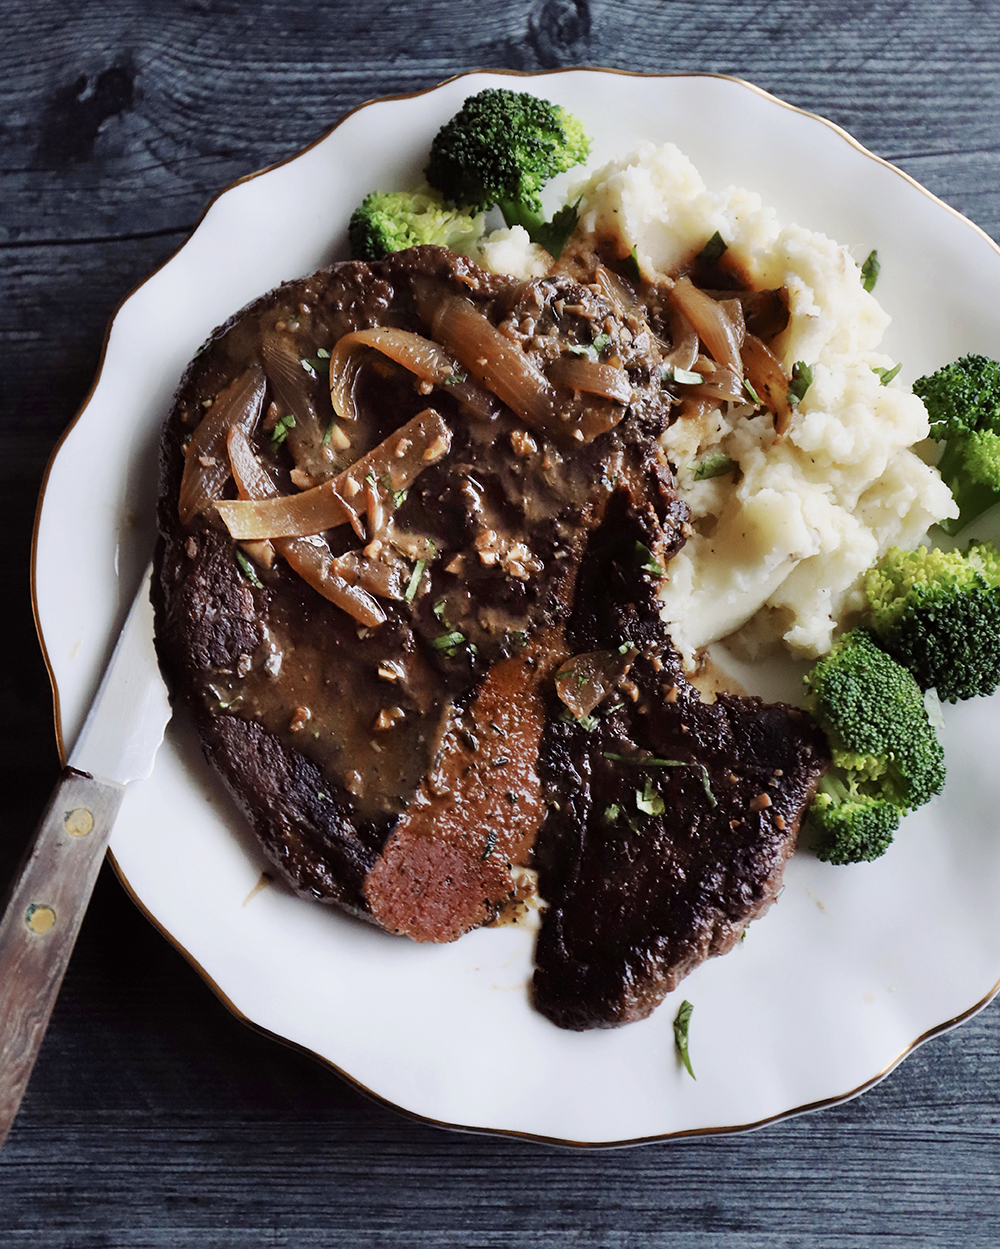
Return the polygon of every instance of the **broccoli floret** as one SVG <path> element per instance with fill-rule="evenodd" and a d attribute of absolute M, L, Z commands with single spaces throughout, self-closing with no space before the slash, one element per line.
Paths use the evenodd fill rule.
<path fill-rule="evenodd" d="M 467 99 L 458 113 L 439 132 L 433 142 L 426 172 L 427 181 L 451 201 L 470 205 L 481 211 L 498 205 L 508 226 L 524 226 L 532 240 L 558 253 L 576 223 L 575 209 L 567 205 L 550 224 L 544 221 L 540 193 L 543 186 L 556 175 L 586 160 L 591 143 L 578 119 L 559 106 L 530 94 L 490 88 Z"/>
<path fill-rule="evenodd" d="M 912 673 L 921 689 L 935 688 L 940 698 L 950 702 L 991 694 L 1000 684 L 1000 553 L 990 542 L 972 543 L 963 551 L 890 549 L 880 562 L 866 573 L 865 588 L 870 606 L 872 626 L 881 646 Z"/>
<path fill-rule="evenodd" d="M 899 808 L 888 800 L 853 794 L 835 777 L 824 778 L 809 810 L 809 822 L 816 841 L 816 854 L 821 860 L 840 865 L 872 860 L 881 856 L 891 843 L 901 817 Z"/>
<path fill-rule="evenodd" d="M 366 260 L 379 259 L 392 252 L 423 244 L 437 244 L 459 252 L 467 250 L 484 232 L 484 216 L 473 209 L 451 207 L 440 193 L 428 187 L 420 187 L 413 190 L 397 192 L 375 192 L 367 196 L 351 217 L 348 230 L 352 258 Z"/>
<path fill-rule="evenodd" d="M 894 827 L 890 806 L 899 815 L 922 805 L 943 788 L 945 774 L 943 750 L 928 719 L 921 690 L 909 672 L 877 646 L 868 630 L 856 629 L 844 635 L 805 678 L 810 707 L 830 741 L 833 764 L 822 791 L 809 807 L 809 822 L 821 837 L 820 855 L 840 864 L 875 857 L 888 846 Z"/>
<path fill-rule="evenodd" d="M 951 534 L 958 533 L 980 514 L 1000 501 L 1000 363 L 981 355 L 971 354 L 914 383 L 913 392 L 923 400 L 931 420 L 930 436 L 946 444 L 938 464 L 942 478 L 952 491 L 960 510 L 959 518 L 941 521 L 941 527 Z"/>

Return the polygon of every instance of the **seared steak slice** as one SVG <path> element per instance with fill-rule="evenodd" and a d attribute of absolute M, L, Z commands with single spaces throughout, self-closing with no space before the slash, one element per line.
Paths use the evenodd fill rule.
<path fill-rule="evenodd" d="M 688 681 L 659 619 L 653 594 L 639 566 L 652 542 L 649 517 L 620 503 L 591 539 L 578 584 L 577 606 L 567 631 L 575 652 L 638 652 L 612 707 L 587 727 L 550 715 L 540 766 L 550 808 L 535 847 L 541 896 L 547 901 L 537 945 L 533 993 L 536 1006 L 559 1026 L 575 1029 L 615 1026 L 645 1017 L 700 961 L 733 948 L 749 922 L 766 911 L 780 888 L 784 862 L 794 851 L 800 818 L 828 761 L 825 738 L 803 711 L 724 693 L 709 705 Z"/>

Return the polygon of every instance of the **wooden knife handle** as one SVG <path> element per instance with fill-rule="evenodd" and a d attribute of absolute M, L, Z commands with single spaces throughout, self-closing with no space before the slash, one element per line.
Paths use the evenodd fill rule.
<path fill-rule="evenodd" d="M 110 832 L 124 793 L 122 785 L 65 768 L 11 887 L 0 924 L 0 1147 L 19 1109 L 104 856 Z"/>

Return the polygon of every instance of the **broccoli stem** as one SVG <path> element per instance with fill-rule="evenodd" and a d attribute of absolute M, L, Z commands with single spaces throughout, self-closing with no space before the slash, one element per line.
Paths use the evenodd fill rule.
<path fill-rule="evenodd" d="M 954 481 L 961 470 L 964 459 L 964 439 L 959 435 L 948 438 L 944 445 L 937 466 L 942 478 L 947 482 Z"/>
<path fill-rule="evenodd" d="M 524 228 L 534 242 L 539 242 L 537 235 L 546 224 L 543 214 L 539 211 L 530 208 L 518 201 L 504 200 L 497 202 L 508 227 L 520 226 Z"/>
<path fill-rule="evenodd" d="M 948 439 L 937 466 L 942 478 L 951 490 L 960 511 L 958 518 L 941 520 L 940 527 L 951 536 L 957 535 L 980 515 L 1000 501 L 1000 494 L 992 486 L 970 479 L 965 470 L 964 458 L 965 452 L 965 439 L 960 435 Z"/>
<path fill-rule="evenodd" d="M 843 803 L 849 801 L 850 795 L 847 787 L 837 774 L 833 771 L 829 771 L 822 776 L 817 792 L 826 794 L 838 803 Z"/>

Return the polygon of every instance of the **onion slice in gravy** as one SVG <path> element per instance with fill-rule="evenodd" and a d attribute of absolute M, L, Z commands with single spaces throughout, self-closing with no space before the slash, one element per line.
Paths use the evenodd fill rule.
<path fill-rule="evenodd" d="M 336 477 L 296 495 L 280 495 L 268 476 L 273 489 L 270 493 L 248 493 L 245 499 L 237 501 L 220 501 L 216 506 L 231 535 L 238 540 L 308 536 L 347 523 L 358 527 L 358 518 L 368 510 L 369 491 L 365 488 L 372 480 L 382 483 L 392 492 L 408 488 L 425 468 L 439 461 L 449 452 L 452 437 L 450 428 L 435 410 L 427 408 Z"/>
<path fill-rule="evenodd" d="M 179 493 L 178 510 L 182 524 L 187 525 L 199 514 L 219 500 L 230 475 L 230 464 L 227 451 L 227 439 L 231 428 L 239 428 L 246 434 L 251 433 L 260 417 L 266 388 L 265 375 L 259 367 L 251 367 L 220 393 L 202 418 L 186 447 L 182 480 Z"/>
<path fill-rule="evenodd" d="M 377 327 L 347 334 L 338 340 L 330 359 L 330 395 L 335 413 L 343 420 L 354 422 L 358 417 L 355 389 L 365 350 L 376 350 L 411 372 L 429 386 L 445 386 L 460 404 L 476 417 L 490 419 L 496 415 L 499 406 L 494 396 L 464 375 L 456 360 L 436 343 L 411 331 L 388 327 Z"/>
<path fill-rule="evenodd" d="M 375 627 L 385 622 L 386 614 L 371 595 L 359 587 L 349 584 L 340 573 L 325 538 L 316 536 L 274 539 L 274 547 L 285 559 L 291 568 L 321 595 L 349 614 L 362 626 Z M 233 427 L 228 438 L 228 452 L 238 490 L 246 502 L 262 501 L 277 496 L 277 487 L 254 453 L 246 436 L 241 429 Z"/>

